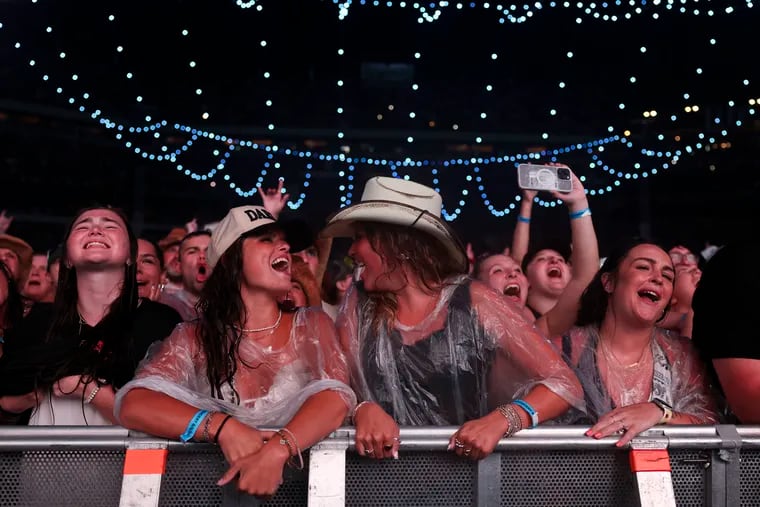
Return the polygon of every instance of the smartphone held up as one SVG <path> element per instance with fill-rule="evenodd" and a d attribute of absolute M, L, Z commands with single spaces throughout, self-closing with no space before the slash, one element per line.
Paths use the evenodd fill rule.
<path fill-rule="evenodd" d="M 557 191 L 565 193 L 571 192 L 573 187 L 572 182 L 572 176 L 569 168 L 561 166 L 528 164 L 520 164 L 518 167 L 518 184 L 520 188 L 529 190 L 546 191 Z"/>

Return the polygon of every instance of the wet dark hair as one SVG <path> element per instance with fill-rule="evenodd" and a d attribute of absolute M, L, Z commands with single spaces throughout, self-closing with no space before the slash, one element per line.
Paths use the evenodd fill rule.
<path fill-rule="evenodd" d="M 5 280 L 7 285 L 7 299 L 5 303 L 4 316 L 4 322 L 0 322 L 1 326 L 0 331 L 10 329 L 16 327 L 22 320 L 24 312 L 24 304 L 16 283 L 7 265 L 0 260 L 0 272 Z"/>
<path fill-rule="evenodd" d="M 619 242 L 609 253 L 600 269 L 589 284 L 581 296 L 580 305 L 576 322 L 576 327 L 591 325 L 600 326 L 606 314 L 610 295 L 604 288 L 602 278 L 605 273 L 609 273 L 613 280 L 617 277 L 622 262 L 635 247 L 646 244 L 660 246 L 655 242 L 649 239 L 638 237 L 632 237 Z M 668 305 L 660 320 L 664 317 L 667 311 Z"/>
<path fill-rule="evenodd" d="M 243 243 L 246 238 L 262 236 L 280 228 L 275 224 L 269 224 L 244 234 L 239 238 L 222 254 L 202 288 L 197 308 L 201 317 L 196 330 L 196 339 L 206 358 L 206 374 L 214 397 L 222 398 L 222 386 L 228 383 L 236 396 L 238 394 L 232 382 L 237 369 L 237 359 L 241 359 L 239 355 L 239 349 L 242 338 L 241 329 L 246 321 L 246 310 L 241 294 L 241 282 L 243 278 Z M 246 367 L 253 368 L 257 366 L 243 363 Z"/>
<path fill-rule="evenodd" d="M 69 375 L 78 375 L 104 380 L 103 384 L 113 384 L 116 371 L 115 363 L 128 355 L 132 342 L 131 329 L 138 303 L 136 276 L 137 239 L 123 210 L 107 206 L 94 206 L 79 211 L 69 225 L 64 238 L 59 271 L 59 280 L 53 310 L 52 322 L 47 335 L 48 348 L 52 358 L 44 367 L 38 378 L 38 386 L 45 388 L 51 387 L 55 381 Z M 70 265 L 67 243 L 74 226 L 83 214 L 94 210 L 108 210 L 117 215 L 124 224 L 129 243 L 129 258 L 124 267 L 124 281 L 119 294 L 109 307 L 104 317 L 94 328 L 95 332 L 89 333 L 85 341 L 81 335 L 81 319 L 77 308 L 78 296 L 76 268 Z"/>

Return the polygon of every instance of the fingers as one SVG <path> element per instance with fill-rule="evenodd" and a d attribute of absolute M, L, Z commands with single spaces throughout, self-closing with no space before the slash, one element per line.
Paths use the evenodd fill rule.
<path fill-rule="evenodd" d="M 626 428 L 622 436 L 615 445 L 618 447 L 622 447 L 626 445 L 641 432 L 632 428 Z"/>
<path fill-rule="evenodd" d="M 238 481 L 238 490 L 257 497 L 264 501 L 270 500 L 276 493 L 283 481 L 282 476 L 277 477 L 269 474 L 261 474 L 259 470 L 252 473 L 244 471 L 241 471 Z"/>
<path fill-rule="evenodd" d="M 453 450 L 456 455 L 461 457 L 475 460 L 480 459 L 486 455 L 477 441 L 468 437 L 465 433 L 460 430 L 451 437 L 448 449 Z"/>
<path fill-rule="evenodd" d="M 355 444 L 356 450 L 358 454 L 367 458 L 378 459 L 382 459 L 391 458 L 398 459 L 398 452 L 401 441 L 398 434 L 394 435 L 387 433 L 357 434 Z"/>
<path fill-rule="evenodd" d="M 224 473 L 217 483 L 218 486 L 222 486 L 228 483 L 234 479 L 238 475 L 240 471 L 240 467 L 239 463 L 235 463 Z"/>
<path fill-rule="evenodd" d="M 608 436 L 616 432 L 627 429 L 625 424 L 618 415 L 609 414 L 599 419 L 600 420 L 586 432 L 586 435 L 598 439 Z"/>

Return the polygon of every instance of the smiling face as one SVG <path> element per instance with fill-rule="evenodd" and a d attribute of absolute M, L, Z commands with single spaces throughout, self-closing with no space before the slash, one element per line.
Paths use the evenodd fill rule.
<path fill-rule="evenodd" d="M 526 268 L 526 275 L 529 282 L 531 291 L 535 291 L 557 297 L 561 294 L 569 282 L 571 275 L 570 268 L 561 254 L 554 250 L 549 249 L 545 249 L 537 252 Z"/>
<path fill-rule="evenodd" d="M 145 298 L 149 298 L 153 289 L 160 283 L 161 269 L 157 251 L 154 245 L 149 241 L 142 239 L 138 239 L 137 272 L 138 296 Z"/>
<path fill-rule="evenodd" d="M 75 221 L 66 243 L 66 251 L 68 263 L 79 271 L 86 270 L 99 270 L 111 268 L 117 268 L 122 269 L 130 258 L 130 241 L 126 225 L 117 213 L 108 209 L 96 209 L 83 212 Z"/>
<path fill-rule="evenodd" d="M 362 228 L 357 226 L 354 236 L 354 240 L 347 254 L 353 259 L 358 275 L 358 281 L 362 282 L 365 290 L 369 292 L 393 292 L 401 289 L 406 283 L 405 275 L 401 269 L 390 270 L 385 260 L 373 246 Z"/>
<path fill-rule="evenodd" d="M 277 296 L 282 296 L 292 289 L 291 274 L 291 258 L 289 252 L 289 246 L 281 232 L 274 228 L 269 228 L 261 233 L 244 237 L 242 246 L 243 262 L 243 288 L 248 291 L 263 290 Z"/>
<path fill-rule="evenodd" d="M 491 256 L 482 261 L 477 275 L 478 279 L 484 282 L 498 292 L 521 306 L 525 305 L 527 299 L 529 283 L 520 266 L 515 260 L 508 256 L 499 254 Z"/>
<path fill-rule="evenodd" d="M 614 278 L 607 272 L 601 277 L 604 288 L 610 295 L 608 306 L 608 315 L 610 308 L 616 317 L 631 319 L 640 324 L 654 326 L 662 317 L 669 305 L 673 292 L 675 273 L 671 259 L 665 251 L 655 245 L 649 244 L 641 244 L 631 249 L 621 263 Z"/>

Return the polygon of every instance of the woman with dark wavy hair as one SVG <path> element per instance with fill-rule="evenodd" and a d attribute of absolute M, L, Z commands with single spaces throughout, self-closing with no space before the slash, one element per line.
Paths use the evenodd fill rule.
<path fill-rule="evenodd" d="M 582 391 L 576 378 L 549 343 L 540 336 L 518 308 L 485 285 L 467 278 L 467 259 L 461 243 L 441 218 L 441 196 L 431 188 L 401 179 L 376 177 L 366 183 L 361 202 L 337 212 L 321 234 L 354 237 L 349 253 L 358 267 L 357 284 L 348 294 L 338 319 L 339 334 L 351 365 L 353 386 L 362 401 L 354 412 L 357 451 L 368 458 L 396 458 L 399 444 L 399 425 L 457 425 L 461 428 L 451 437 L 450 448 L 459 455 L 477 460 L 491 453 L 501 437 L 560 415 L 572 404 L 582 404 Z"/>
<path fill-rule="evenodd" d="M 225 484 L 239 475 L 238 488 L 254 495 L 272 495 L 280 485 L 285 463 L 303 466 L 300 452 L 338 428 L 355 402 L 355 396 L 348 385 L 348 370 L 338 344 L 334 325 L 327 315 L 315 308 L 299 308 L 292 312 L 284 312 L 279 302 L 291 288 L 291 261 L 289 246 L 271 214 L 262 207 L 245 206 L 232 209 L 215 230 L 208 250 L 207 261 L 212 271 L 203 288 L 199 302 L 201 318 L 196 322 L 182 324 L 141 367 L 134 380 L 121 391 L 117 399 L 117 416 L 126 427 L 168 438 L 218 443 L 231 466 L 218 483 Z M 276 435 L 256 429 L 263 426 L 280 427 Z"/>
<path fill-rule="evenodd" d="M 709 387 L 705 369 L 689 339 L 674 335 L 658 326 L 667 313 L 672 295 L 676 273 L 668 253 L 654 244 L 638 239 L 624 244 L 611 253 L 582 296 L 576 327 L 555 342 L 561 348 L 566 360 L 574 369 L 584 388 L 587 414 L 571 411 L 561 422 L 593 424 L 587 435 L 598 439 L 617 432 L 623 433 L 617 445 L 624 445 L 641 432 L 657 424 L 711 424 L 717 421 L 715 401 Z"/>
<path fill-rule="evenodd" d="M 30 425 L 113 425 L 113 409 L 115 392 L 132 378 L 137 365 L 153 342 L 164 338 L 180 320 L 176 313 L 166 306 L 137 298 L 136 265 L 137 240 L 123 211 L 108 207 L 96 207 L 83 210 L 76 215 L 65 235 L 55 305 L 32 310 L 25 320 L 18 350 L 8 356 L 3 368 L 3 393 L 16 395 L 17 401 L 36 406 L 30 421 Z M 38 334 L 40 327 L 48 329 L 45 337 Z"/>

